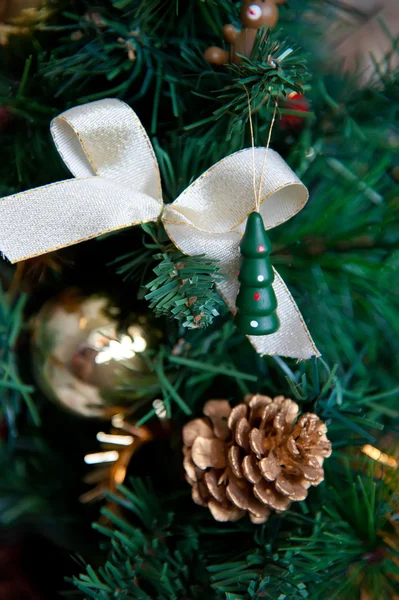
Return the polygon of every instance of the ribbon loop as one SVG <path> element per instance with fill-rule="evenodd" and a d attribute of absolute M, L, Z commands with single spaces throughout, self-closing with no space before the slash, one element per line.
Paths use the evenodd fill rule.
<path fill-rule="evenodd" d="M 144 193 L 162 202 L 161 184 L 158 164 L 150 141 L 140 121 L 127 104 L 115 99 L 105 99 L 69 109 L 53 120 L 51 130 L 56 147 L 71 173 L 78 178 L 97 175 Z"/>
<path fill-rule="evenodd" d="M 223 233 L 234 230 L 243 233 L 246 218 L 255 209 L 255 192 L 258 193 L 259 182 L 262 181 L 260 192 L 261 211 L 266 229 L 272 228 L 288 220 L 302 209 L 308 198 L 307 189 L 283 159 L 275 151 L 268 149 L 266 168 L 263 170 L 266 148 L 255 148 L 254 152 L 249 148 L 234 153 L 215 164 L 190 185 L 166 210 L 165 221 L 191 223 L 195 229 L 214 234 Z M 253 172 L 255 168 L 255 189 L 253 183 Z"/>

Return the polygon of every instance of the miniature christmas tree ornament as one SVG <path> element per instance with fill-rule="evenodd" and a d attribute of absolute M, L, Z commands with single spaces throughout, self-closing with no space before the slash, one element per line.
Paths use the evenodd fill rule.
<path fill-rule="evenodd" d="M 279 327 L 279 319 L 276 312 L 277 306 L 277 298 L 272 286 L 274 279 L 274 272 L 270 260 L 271 244 L 264 227 L 262 216 L 257 212 L 252 212 L 248 218 L 243 238 L 240 244 L 240 250 L 242 258 L 241 267 L 238 277 L 240 287 L 236 302 L 237 309 L 236 326 L 241 332 L 247 335 L 268 335 L 276 332 Z"/>

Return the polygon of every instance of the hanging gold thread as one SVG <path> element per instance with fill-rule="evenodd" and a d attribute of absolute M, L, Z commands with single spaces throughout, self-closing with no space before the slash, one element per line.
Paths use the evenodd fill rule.
<path fill-rule="evenodd" d="M 255 160 L 255 147 L 253 127 L 251 109 L 250 95 L 246 87 L 244 86 L 245 91 L 247 96 L 248 104 L 248 108 L 249 120 L 251 140 L 252 150 L 252 163 L 253 181 L 253 185 L 255 205 L 255 210 L 259 211 L 259 207 L 257 207 L 256 179 Z"/>
<path fill-rule="evenodd" d="M 266 161 L 268 153 L 272 132 L 276 118 L 277 108 L 278 103 L 276 97 L 274 108 L 273 115 L 269 130 L 264 158 L 262 166 L 260 178 L 257 198 L 256 199 L 257 211 L 259 212 L 260 207 L 262 183 L 266 165 Z"/>
<path fill-rule="evenodd" d="M 261 192 L 266 163 L 272 132 L 276 117 L 278 102 L 276 97 L 275 101 L 274 110 L 269 130 L 267 142 L 260 176 L 258 192 L 256 190 L 256 181 L 255 158 L 255 144 L 253 126 L 250 96 L 246 87 L 244 86 L 245 91 L 247 96 L 249 121 L 251 138 L 252 152 L 253 185 L 254 190 L 255 208 L 256 213 L 260 211 Z"/>

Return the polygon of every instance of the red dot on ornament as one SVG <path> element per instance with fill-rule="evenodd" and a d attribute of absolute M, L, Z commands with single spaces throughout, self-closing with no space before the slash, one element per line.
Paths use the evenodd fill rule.
<path fill-rule="evenodd" d="M 263 245 L 259 245 L 257 249 L 259 253 L 260 252 L 264 252 L 265 251 L 265 247 Z"/>
<path fill-rule="evenodd" d="M 254 295 L 254 300 L 260 300 L 261 296 L 259 292 L 256 292 Z"/>

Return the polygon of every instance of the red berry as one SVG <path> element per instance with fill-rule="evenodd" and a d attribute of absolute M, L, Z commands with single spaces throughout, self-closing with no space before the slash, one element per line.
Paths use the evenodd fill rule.
<path fill-rule="evenodd" d="M 265 251 L 265 247 L 263 245 L 259 245 L 257 249 L 259 253 L 260 252 L 264 252 Z"/>
<path fill-rule="evenodd" d="M 293 110 L 306 113 L 310 111 L 310 107 L 305 95 L 293 92 L 288 95 L 286 102 L 284 103 L 284 107 Z M 304 125 L 305 120 L 301 117 L 296 115 L 292 115 L 284 114 L 280 120 L 280 127 L 284 129 L 289 128 L 295 129 L 299 128 Z"/>
<path fill-rule="evenodd" d="M 259 292 L 256 292 L 254 295 L 254 300 L 260 300 L 261 296 Z"/>

